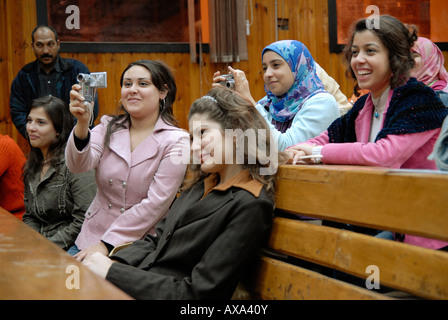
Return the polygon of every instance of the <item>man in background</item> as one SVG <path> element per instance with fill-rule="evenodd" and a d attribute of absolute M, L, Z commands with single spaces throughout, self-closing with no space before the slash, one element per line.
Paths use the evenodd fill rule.
<path fill-rule="evenodd" d="M 36 60 L 24 66 L 13 81 L 11 87 L 10 102 L 11 116 L 14 124 L 19 132 L 26 138 L 26 111 L 32 100 L 44 96 L 50 95 L 58 97 L 67 103 L 67 108 L 70 101 L 70 93 L 72 85 L 77 83 L 77 75 L 80 73 L 90 73 L 87 67 L 81 62 L 77 60 L 61 58 L 59 54 L 60 44 L 56 30 L 50 26 L 37 26 L 32 33 L 32 46 Z M 96 97 L 94 107 L 94 120 L 98 115 L 99 105 Z"/>

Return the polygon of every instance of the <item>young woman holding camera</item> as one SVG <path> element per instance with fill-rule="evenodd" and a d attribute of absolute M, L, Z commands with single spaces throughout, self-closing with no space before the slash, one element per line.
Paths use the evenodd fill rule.
<path fill-rule="evenodd" d="M 324 89 L 324 85 L 316 72 L 317 66 L 306 46 L 298 41 L 286 40 L 272 43 L 262 51 L 262 65 L 264 73 L 263 77 L 265 85 L 266 96 L 256 103 L 250 92 L 249 84 L 243 71 L 228 68 L 234 74 L 235 90 L 247 97 L 266 120 L 270 127 L 272 133 L 277 141 L 279 150 L 283 150 L 288 146 L 305 141 L 323 132 L 340 114 L 338 105 L 334 97 Z M 213 77 L 214 86 L 225 79 L 217 72 Z"/>
<path fill-rule="evenodd" d="M 176 126 L 176 121 L 173 115 L 173 104 L 175 100 L 177 88 L 172 74 L 164 63 L 151 60 L 140 60 L 130 64 L 121 75 L 121 114 L 113 116 L 102 116 L 101 123 L 92 130 L 88 127 L 89 113 L 84 105 L 84 99 L 80 92 L 81 87 L 75 84 L 71 93 L 70 110 L 78 121 L 70 136 L 66 150 L 67 165 L 74 173 L 95 169 L 98 192 L 88 210 L 80 233 L 75 243 L 79 253 L 74 256 L 81 261 L 88 255 L 97 251 L 106 254 L 119 244 L 144 238 L 148 234 L 154 234 L 156 224 L 164 217 L 180 186 L 186 171 L 186 164 L 173 164 L 169 156 L 189 152 L 189 134 Z"/>

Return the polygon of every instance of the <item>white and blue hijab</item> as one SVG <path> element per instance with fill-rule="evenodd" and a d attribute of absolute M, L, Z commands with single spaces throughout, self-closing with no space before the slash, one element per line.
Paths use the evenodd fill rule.
<path fill-rule="evenodd" d="M 258 102 L 270 113 L 273 119 L 272 122 L 277 129 L 283 133 L 291 126 L 292 121 L 305 102 L 311 97 L 321 92 L 325 92 L 323 83 L 316 74 L 316 65 L 309 51 L 303 43 L 293 40 L 284 40 L 275 42 L 264 48 L 262 52 L 262 58 L 266 51 L 271 50 L 278 54 L 287 62 L 293 73 L 295 81 L 287 93 L 281 96 L 277 96 L 267 89 L 265 84 L 265 91 L 267 95 Z"/>

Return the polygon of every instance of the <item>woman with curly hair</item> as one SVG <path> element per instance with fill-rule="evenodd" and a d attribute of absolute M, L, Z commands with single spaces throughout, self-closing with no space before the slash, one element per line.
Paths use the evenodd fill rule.
<path fill-rule="evenodd" d="M 367 19 L 358 21 L 350 41 L 345 50 L 347 60 L 350 65 L 348 72 L 357 82 L 360 88 L 370 90 L 369 94 L 359 98 L 349 112 L 332 123 L 330 127 L 320 135 L 302 144 L 295 145 L 287 149 L 290 153 L 290 160 L 293 164 L 307 162 L 322 162 L 326 164 L 339 164 L 377 166 L 393 168 L 437 169 L 435 161 L 428 159 L 439 135 L 443 121 L 448 114 L 448 110 L 433 89 L 411 77 L 410 72 L 415 63 L 411 50 L 417 38 L 416 34 L 409 31 L 404 24 L 394 17 L 384 15 L 379 17 L 380 28 L 369 28 Z M 405 235 L 404 242 L 436 249 L 447 246 L 446 242 Z"/>
<path fill-rule="evenodd" d="M 326 131 L 305 143 L 292 146 L 286 150 L 294 154 L 289 161 L 296 163 L 300 161 L 300 156 L 313 155 L 309 161 L 316 162 L 315 160 L 328 164 L 341 164 L 378 166 L 394 168 L 402 168 L 437 169 L 435 162 L 426 158 L 432 151 L 443 121 L 448 112 L 443 103 L 432 89 L 410 76 L 410 72 L 415 63 L 411 50 L 417 37 L 413 34 L 396 18 L 386 15 L 380 17 L 380 29 L 368 29 L 366 18 L 358 21 L 350 41 L 345 50 L 347 60 L 350 65 L 348 72 L 356 80 L 360 88 L 371 92 L 359 99 L 347 114 L 334 121 Z"/>
<path fill-rule="evenodd" d="M 157 233 L 120 250 L 109 257 L 97 253 L 87 258 L 84 263 L 95 272 L 137 299 L 230 299 L 238 283 L 249 268 L 267 239 L 273 219 L 275 175 L 279 159 L 284 155 L 277 152 L 277 145 L 272 145 L 268 125 L 251 103 L 232 90 L 219 87 L 213 89 L 205 96 L 195 101 L 190 110 L 189 120 L 192 157 L 192 178 L 184 187 L 164 220 L 157 225 Z M 242 143 L 246 132 L 252 141 Z M 272 171 L 263 171 L 272 165 Z M 269 153 L 266 149 L 274 151 Z"/>

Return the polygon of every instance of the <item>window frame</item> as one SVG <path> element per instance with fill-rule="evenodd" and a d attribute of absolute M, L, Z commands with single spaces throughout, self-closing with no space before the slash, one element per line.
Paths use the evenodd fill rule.
<path fill-rule="evenodd" d="M 67 53 L 79 52 L 86 53 L 190 53 L 190 44 L 187 42 L 87 42 L 83 41 L 77 42 L 66 41 L 60 40 L 60 53 Z M 47 0 L 36 0 L 37 20 L 38 25 L 48 25 L 48 15 Z M 201 51 L 205 53 L 209 53 L 209 44 L 205 43 L 200 44 L 196 44 L 197 50 L 199 52 L 199 46 L 202 46 Z"/>

